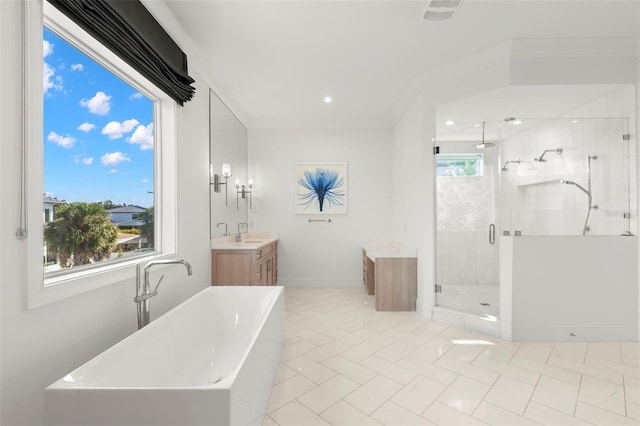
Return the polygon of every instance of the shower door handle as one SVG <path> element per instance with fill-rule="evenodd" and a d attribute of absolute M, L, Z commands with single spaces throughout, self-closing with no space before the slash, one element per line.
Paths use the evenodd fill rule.
<path fill-rule="evenodd" d="M 489 242 L 491 245 L 495 244 L 495 224 L 490 224 L 489 227 Z"/>

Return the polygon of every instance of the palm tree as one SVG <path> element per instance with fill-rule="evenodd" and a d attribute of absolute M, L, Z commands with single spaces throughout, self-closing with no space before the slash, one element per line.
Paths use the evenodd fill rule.
<path fill-rule="evenodd" d="M 110 255 L 111 251 L 116 248 L 119 228 L 112 223 L 101 203 L 72 202 L 60 205 L 56 210 L 56 216 L 54 221 L 48 223 L 44 230 L 44 237 L 51 251 L 57 254 L 61 266 L 68 267 L 83 265 L 102 260 Z"/>
<path fill-rule="evenodd" d="M 154 223 L 154 207 L 148 208 L 138 216 L 138 220 L 139 219 L 145 223 L 140 227 L 140 231 L 141 237 L 146 238 L 148 248 L 154 248 L 154 230 L 155 232 Z"/>

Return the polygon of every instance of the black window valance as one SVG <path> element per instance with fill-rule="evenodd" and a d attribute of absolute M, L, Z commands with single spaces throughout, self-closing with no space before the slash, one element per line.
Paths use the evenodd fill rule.
<path fill-rule="evenodd" d="M 139 0 L 47 0 L 54 6 L 170 96 L 181 105 L 193 97 L 196 89 L 190 85 L 195 81 L 188 75 L 186 55 L 160 25 Z"/>

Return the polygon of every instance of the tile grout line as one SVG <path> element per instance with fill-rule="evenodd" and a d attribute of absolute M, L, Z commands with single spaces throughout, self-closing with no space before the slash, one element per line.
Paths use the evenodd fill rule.
<path fill-rule="evenodd" d="M 341 310 L 339 315 L 333 316 L 327 306 L 332 302 L 326 298 L 321 300 L 322 311 L 311 309 L 314 313 L 311 318 L 299 313 L 304 309 L 310 309 L 311 301 L 303 296 L 304 292 L 299 292 L 295 298 L 294 307 L 290 311 L 295 320 L 288 323 L 293 324 L 300 321 L 316 321 L 307 325 L 301 322 L 295 331 L 290 331 L 290 339 L 301 339 L 291 345 L 302 343 L 303 352 L 294 355 L 278 365 L 290 368 L 294 374 L 279 383 L 284 383 L 298 375 L 313 384 L 312 388 L 294 398 L 266 415 L 272 423 L 280 424 L 270 415 L 294 401 L 328 423 L 343 424 L 341 422 L 349 418 L 350 410 L 346 410 L 346 406 L 354 409 L 353 414 L 359 413 L 373 421 L 378 421 L 371 415 L 388 403 L 400 409 L 429 421 L 424 415 L 427 411 L 431 409 L 443 394 L 449 390 L 453 384 L 462 377 L 480 383 L 488 385 L 488 389 L 482 394 L 478 404 L 470 415 L 464 411 L 456 410 L 460 413 L 482 422 L 476 415 L 480 406 L 484 403 L 508 413 L 530 421 L 537 422 L 532 418 L 525 415 L 531 407 L 531 403 L 534 402 L 549 411 L 549 418 L 557 418 L 552 413 L 567 415 L 576 420 L 584 420 L 576 416 L 578 403 L 582 403 L 601 410 L 612 415 L 620 416 L 620 411 L 614 411 L 581 401 L 580 397 L 585 377 L 589 377 L 609 383 L 609 381 L 598 377 L 583 373 L 583 367 L 622 376 L 622 396 L 624 404 L 624 413 L 622 417 L 632 420 L 628 415 L 629 409 L 626 397 L 627 391 L 625 385 L 629 384 L 630 378 L 635 376 L 625 376 L 621 369 L 611 370 L 607 368 L 586 364 L 589 358 L 589 349 L 594 347 L 592 342 L 587 342 L 586 346 L 573 347 L 569 341 L 570 346 L 563 347 L 569 358 L 559 357 L 558 342 L 551 342 L 551 347 L 544 360 L 524 357 L 518 355 L 523 348 L 522 342 L 515 345 L 502 347 L 494 354 L 498 358 L 493 358 L 485 353 L 490 346 L 487 346 L 478 352 L 460 349 L 455 353 L 460 353 L 460 357 L 448 356 L 458 363 L 461 370 L 466 372 L 466 366 L 476 368 L 479 375 L 481 371 L 489 372 L 497 377 L 491 384 L 475 379 L 476 371 L 471 370 L 472 377 L 446 367 L 435 364 L 441 359 L 449 354 L 456 345 L 447 345 L 446 342 L 452 339 L 466 338 L 464 330 L 449 326 L 443 328 L 430 325 L 437 324 L 432 321 L 414 321 L 414 317 L 394 315 L 378 315 L 377 311 L 373 311 L 371 306 L 354 301 L 361 298 L 352 292 L 345 296 L 343 307 L 352 306 L 352 311 Z M 408 397 L 420 395 L 420 391 L 414 394 L 414 389 L 409 389 L 410 384 L 421 377 L 431 380 L 435 380 L 433 374 L 428 366 L 441 369 L 438 374 L 448 376 L 446 381 L 453 377 L 448 384 L 436 379 L 444 387 L 419 414 L 391 400 L 401 392 L 406 391 Z M 524 381 L 528 379 L 532 379 L 536 376 L 528 377 L 524 372 L 537 375 L 531 392 L 521 414 L 486 400 L 488 395 L 496 389 L 496 385 L 501 376 L 532 387 L 532 380 Z M 573 408 L 572 414 L 533 400 L 540 386 L 543 377 L 552 378 L 561 382 L 576 386 L 575 381 L 578 381 L 576 397 Z M 299 400 L 328 381 L 337 377 L 342 377 L 357 385 L 354 389 L 318 413 Z M 398 389 L 383 400 L 368 414 L 344 399 L 378 378 L 390 381 L 397 384 Z M 332 367 L 325 365 L 324 362 L 334 357 L 338 357 L 355 364 L 359 367 L 371 372 L 366 374 L 354 376 L 358 381 L 352 379 L 342 374 Z M 614 363 L 625 366 L 621 342 L 616 342 L 610 346 L 605 345 L 599 346 L 595 353 L 600 355 L 591 358 L 598 361 L 611 362 L 610 367 L 614 368 L 612 352 L 617 346 L 619 362 Z M 334 375 L 319 384 L 294 368 L 287 366 L 290 362 L 298 357 L 313 362 L 312 367 L 313 371 L 310 375 L 319 379 L 323 379 L 323 373 Z M 319 361 L 306 356 L 309 352 L 336 343 L 340 344 L 338 353 L 332 353 L 329 358 Z M 367 342 L 371 345 L 367 348 L 374 347 L 373 351 L 364 350 L 354 352 L 355 356 L 359 353 L 365 355 L 361 360 L 359 355 L 357 361 L 341 356 L 344 352 Z M 361 364 L 367 360 L 371 360 L 375 357 L 383 361 L 381 372 L 389 368 L 388 374 L 383 374 L 377 369 L 372 369 Z M 399 380 L 393 376 L 394 371 L 392 365 L 402 368 L 414 377 L 404 385 L 405 379 Z M 341 402 L 346 405 L 341 412 L 336 410 L 335 422 L 331 422 L 322 416 Z M 351 335 L 363 340 L 353 344 L 326 334 L 334 330 L 339 331 L 343 339 Z M 570 369 L 549 364 L 555 355 L 560 360 L 572 362 L 576 361 L 576 365 L 569 364 Z M 318 340 L 327 339 L 328 341 L 322 344 L 317 344 L 297 333 L 305 334 L 305 332 L 317 333 Z M 387 355 L 389 359 L 376 355 L 396 343 L 404 350 L 399 352 L 389 349 Z M 411 368 L 401 366 L 397 363 L 413 358 L 421 362 Z M 489 368 L 474 364 L 481 356 L 497 364 L 489 364 Z M 395 361 L 391 361 L 403 352 L 406 347 L 411 347 L 410 344 L 416 347 Z M 535 345 L 531 345 L 528 353 L 535 355 L 540 353 Z M 514 377 L 502 373 L 502 368 L 512 368 Z M 511 365 L 517 356 L 525 366 Z M 373 333 L 374 339 L 379 335 L 381 339 L 371 340 L 366 337 L 366 333 Z M 442 351 L 430 349 L 439 345 L 446 346 L 446 350 Z M 426 360 L 416 356 L 422 351 L 427 351 Z M 499 397 L 498 401 L 499 405 L 510 398 L 506 394 L 505 398 Z M 331 298 L 340 298 L 340 292 L 332 292 Z M 423 343 L 417 344 L 411 340 L 411 334 L 416 335 L 416 340 Z M 494 343 L 499 344 L 502 339 L 489 339 Z M 316 365 L 326 371 L 320 370 L 316 376 Z M 404 373 L 400 370 L 398 378 L 404 377 Z M 319 326 L 323 331 L 315 330 L 313 326 Z M 392 340 L 388 343 L 381 343 L 386 339 Z M 317 297 L 317 291 L 309 296 Z M 410 407 L 417 408 L 414 404 L 408 403 Z M 373 392 L 377 390 L 374 386 L 370 386 Z M 366 378 L 371 373 L 375 373 L 371 378 Z M 511 387 L 506 387 L 507 394 L 509 393 Z M 283 418 L 285 425 L 290 420 Z M 306 345 L 314 347 L 305 350 Z M 362 405 L 369 410 L 369 404 Z M 575 380 L 575 375 L 579 375 L 579 380 Z M 487 377 L 481 376 L 491 380 L 491 376 Z M 298 309 L 299 306 L 308 308 Z M 444 403 L 450 408 L 457 409 Z M 519 369 L 523 373 L 517 374 Z M 364 400 L 371 403 L 371 399 Z M 421 366 L 427 367 L 425 371 Z M 616 382 L 611 384 L 619 386 Z M 392 325 L 387 325 L 387 320 Z M 481 336 L 481 333 L 473 333 Z M 577 368 L 581 371 L 573 371 Z M 546 415 L 540 418 L 546 419 Z M 580 358 L 574 357 L 579 354 Z"/>
<path fill-rule="evenodd" d="M 583 379 L 583 375 L 581 373 L 580 376 L 580 381 L 578 387 L 578 392 L 576 396 L 576 402 L 574 406 L 573 415 L 573 417 L 576 417 L 577 407 L 578 403 L 580 400 L 580 395 L 582 388 L 581 389 Z"/>
<path fill-rule="evenodd" d="M 625 417 L 628 417 L 628 412 L 626 394 L 626 379 L 625 375 L 622 376 L 623 380 L 622 391 L 624 404 L 625 412 Z"/>

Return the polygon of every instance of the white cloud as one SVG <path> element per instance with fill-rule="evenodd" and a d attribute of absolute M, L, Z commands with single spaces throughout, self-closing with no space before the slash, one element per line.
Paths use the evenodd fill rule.
<path fill-rule="evenodd" d="M 47 40 L 43 40 L 43 58 L 44 58 L 53 52 L 53 49 L 54 45 L 48 41 Z"/>
<path fill-rule="evenodd" d="M 101 157 L 101 161 L 103 165 L 107 166 L 108 165 L 116 165 L 122 162 L 127 161 L 127 162 L 131 161 L 130 157 L 126 154 L 122 154 L 124 153 L 118 151 L 111 153 L 106 153 Z"/>
<path fill-rule="evenodd" d="M 111 96 L 106 95 L 103 91 L 98 91 L 94 97 L 88 100 L 84 98 L 80 101 L 80 105 L 88 108 L 91 113 L 98 115 L 106 115 L 109 113 L 111 106 L 110 102 Z"/>
<path fill-rule="evenodd" d="M 153 123 L 148 124 L 147 126 L 139 125 L 131 136 L 132 137 L 127 138 L 127 142 L 140 145 L 140 150 L 146 150 L 153 149 L 154 145 L 153 130 Z"/>
<path fill-rule="evenodd" d="M 143 95 L 139 92 L 135 92 L 129 96 L 129 100 L 135 100 L 143 98 Z"/>
<path fill-rule="evenodd" d="M 71 135 L 63 136 L 59 135 L 55 132 L 51 131 L 48 136 L 48 140 L 63 148 L 70 149 L 72 148 L 76 140 L 76 139 L 70 136 Z"/>
<path fill-rule="evenodd" d="M 43 62 L 43 92 L 45 96 L 50 89 L 61 91 L 63 88 L 63 81 L 61 76 L 55 76 L 55 69 L 45 62 Z"/>
<path fill-rule="evenodd" d="M 144 183 L 148 183 L 149 181 L 149 180 L 145 178 L 140 182 Z"/>
<path fill-rule="evenodd" d="M 108 172 L 111 174 L 113 174 L 117 173 L 117 169 L 112 169 Z"/>
<path fill-rule="evenodd" d="M 43 93 L 45 96 L 50 89 L 61 91 L 63 88 L 63 81 L 61 76 L 55 76 L 55 69 L 50 65 L 43 60 Z M 46 40 L 43 40 L 43 59 L 52 53 L 54 48 L 53 44 Z"/>
<path fill-rule="evenodd" d="M 95 125 L 87 122 L 83 123 L 76 129 L 86 132 L 88 132 L 92 130 L 96 127 Z"/>
<path fill-rule="evenodd" d="M 83 64 L 77 63 L 79 64 L 72 64 L 70 67 L 72 71 L 83 71 L 84 69 Z"/>
<path fill-rule="evenodd" d="M 131 120 L 126 120 L 121 123 L 116 121 L 111 121 L 102 129 L 101 133 L 108 136 L 111 139 L 117 139 L 123 137 L 124 134 L 132 131 L 139 123 L 136 119 L 129 119 Z"/>
<path fill-rule="evenodd" d="M 74 158 L 74 163 L 82 163 L 86 165 L 89 165 L 93 163 L 94 158 L 90 157 L 84 157 L 80 155 L 76 155 L 72 158 Z"/>

